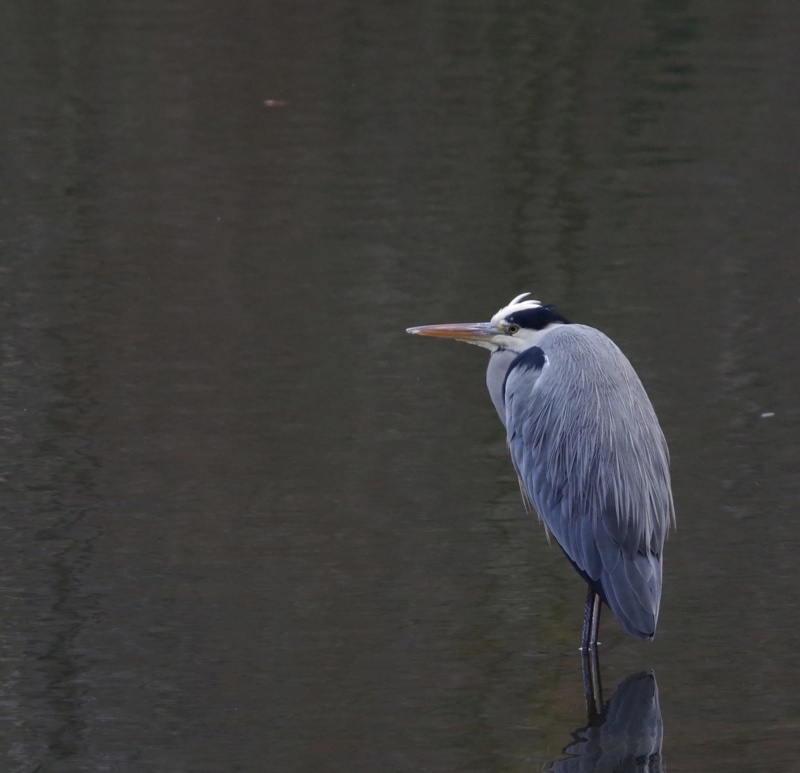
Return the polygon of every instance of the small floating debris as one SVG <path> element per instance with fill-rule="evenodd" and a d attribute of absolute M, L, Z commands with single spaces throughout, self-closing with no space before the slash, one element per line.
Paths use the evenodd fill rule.
<path fill-rule="evenodd" d="M 764 412 L 760 414 L 761 418 L 767 418 L 774 417 L 776 413 L 772 412 Z"/>
<path fill-rule="evenodd" d="M 281 100 L 270 99 L 266 99 L 268 100 L 264 100 L 264 105 L 269 108 L 278 107 L 283 107 L 289 104 L 285 101 Z"/>

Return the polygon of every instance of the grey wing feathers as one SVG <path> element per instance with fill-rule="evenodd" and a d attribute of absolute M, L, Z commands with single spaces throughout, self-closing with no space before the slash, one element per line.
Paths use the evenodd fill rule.
<path fill-rule="evenodd" d="M 599 331 L 580 325 L 563 325 L 541 338 L 541 354 L 524 352 L 511 364 L 505 381 L 504 397 L 507 438 L 514 465 L 529 497 L 547 527 L 579 572 L 599 593 L 629 633 L 640 638 L 651 638 L 655 632 L 661 593 L 661 556 L 668 526 L 673 516 L 666 445 L 652 407 L 630 363 L 613 343 Z"/>

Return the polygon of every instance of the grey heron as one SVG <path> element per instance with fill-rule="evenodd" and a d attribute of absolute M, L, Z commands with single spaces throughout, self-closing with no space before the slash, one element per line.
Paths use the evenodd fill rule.
<path fill-rule="evenodd" d="M 667 531 L 674 518 L 667 445 L 652 405 L 630 362 L 610 338 L 594 328 L 569 322 L 555 306 L 528 299 L 525 292 L 497 312 L 489 322 L 409 327 L 408 334 L 458 339 L 491 350 L 486 378 L 491 399 L 505 427 L 507 443 L 526 503 L 532 504 L 544 525 L 588 585 L 581 649 L 596 650 L 601 602 L 610 608 L 628 634 L 641 639 L 652 639 L 656 632 L 662 585 L 662 558 Z"/>

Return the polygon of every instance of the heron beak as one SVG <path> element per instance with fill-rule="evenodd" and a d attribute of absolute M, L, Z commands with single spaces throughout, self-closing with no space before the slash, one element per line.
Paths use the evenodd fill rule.
<path fill-rule="evenodd" d="M 406 332 L 413 335 L 447 338 L 465 341 L 470 343 L 485 344 L 500 332 L 496 323 L 490 322 L 485 323 L 467 323 L 432 325 L 407 328 Z"/>

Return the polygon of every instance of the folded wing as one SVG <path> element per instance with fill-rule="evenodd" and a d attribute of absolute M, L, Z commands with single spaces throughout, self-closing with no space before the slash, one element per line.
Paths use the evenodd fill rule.
<path fill-rule="evenodd" d="M 673 512 L 666 445 L 651 404 L 629 361 L 603 333 L 581 325 L 564 325 L 545 335 L 540 345 L 521 353 L 509 367 L 504 386 L 505 423 L 512 460 L 526 492 L 546 526 L 580 574 L 593 586 L 630 635 L 651 639 L 656 629 L 661 591 L 663 545 Z"/>

